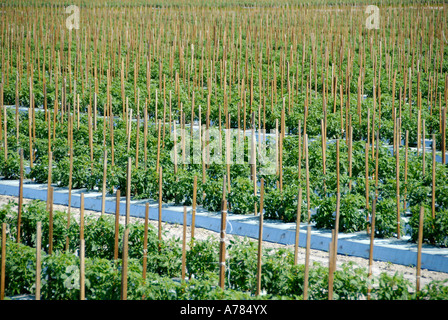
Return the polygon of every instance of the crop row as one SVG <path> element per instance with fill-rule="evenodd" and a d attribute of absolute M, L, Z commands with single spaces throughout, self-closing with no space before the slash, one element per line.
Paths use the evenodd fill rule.
<path fill-rule="evenodd" d="M 221 210 L 222 184 L 223 176 L 227 175 L 230 182 L 228 198 L 231 212 L 238 214 L 251 214 L 260 204 L 259 185 L 262 177 L 265 183 L 264 218 L 293 222 L 297 219 L 298 188 L 302 188 L 305 192 L 307 179 L 309 183 L 309 206 L 317 210 L 310 217 L 317 228 L 333 229 L 338 180 L 341 194 L 340 221 L 339 231 L 354 232 L 368 229 L 372 208 L 372 201 L 378 194 L 376 230 L 376 237 L 397 237 L 397 196 L 401 219 L 409 216 L 407 226 L 403 220 L 400 235 L 407 234 L 416 242 L 418 231 L 418 216 L 421 204 L 425 207 L 425 232 L 424 241 L 439 246 L 447 246 L 448 210 L 448 170 L 446 165 L 433 161 L 431 154 L 416 153 L 408 148 L 400 147 L 398 167 L 395 156 L 383 142 L 379 141 L 378 160 L 365 141 L 354 141 L 350 147 L 343 143 L 339 143 L 339 153 L 335 143 L 331 143 L 323 150 L 320 139 L 312 141 L 304 149 L 304 139 L 293 135 L 284 137 L 280 148 L 282 156 L 281 174 L 257 174 L 254 181 L 250 164 L 220 164 L 214 163 L 204 166 L 200 164 L 174 164 L 170 155 L 174 143 L 167 124 L 165 130 L 166 138 L 161 140 L 155 126 L 148 126 L 147 140 L 139 139 L 138 145 L 136 135 L 144 135 L 144 129 L 133 123 L 130 138 L 123 121 L 117 120 L 114 130 L 113 163 L 109 132 L 104 131 L 104 122 L 99 118 L 97 129 L 89 131 L 86 115 L 80 117 L 79 130 L 74 122 L 73 133 L 61 122 L 55 129 L 55 138 L 51 140 L 52 170 L 49 174 L 48 131 L 43 113 L 35 113 L 35 138 L 33 142 L 33 163 L 28 177 L 39 183 L 51 182 L 61 187 L 83 188 L 102 191 L 104 179 L 107 193 L 114 193 L 117 188 L 125 195 L 127 184 L 127 164 L 130 157 L 132 164 L 130 193 L 134 198 L 158 200 L 160 196 L 164 202 L 179 205 L 192 205 L 194 180 L 197 176 L 197 194 L 196 203 L 211 211 Z M 6 179 L 18 179 L 20 175 L 20 158 L 17 151 L 22 148 L 25 158 L 29 158 L 29 125 L 27 115 L 21 115 L 18 145 L 11 129 L 10 144 L 8 158 L 0 157 L 1 173 Z M 301 221 L 306 221 L 308 210 L 308 198 L 303 196 Z M 106 171 L 104 171 L 104 140 L 107 151 Z M 249 139 L 244 139 L 244 148 L 248 155 Z M 70 139 L 74 140 L 72 157 L 70 157 Z M 162 168 L 162 182 L 159 178 L 157 166 Z M 7 120 L 12 122 L 14 116 L 11 111 Z M 397 194 L 397 168 L 399 181 Z M 262 165 L 257 157 L 257 167 Z M 306 148 L 309 156 L 304 157 Z M 70 171 L 70 160 L 73 164 Z"/>
<path fill-rule="evenodd" d="M 142 276 L 144 224 L 139 221 L 127 224 L 129 229 L 128 274 L 128 299 L 303 299 L 304 265 L 294 263 L 294 254 L 288 249 L 273 249 L 263 248 L 261 286 L 264 293 L 260 296 L 255 295 L 256 282 L 257 248 L 254 242 L 247 239 L 230 239 L 227 244 L 226 281 L 224 290 L 217 286 L 218 276 L 218 241 L 212 238 L 202 240 L 190 239 L 186 256 L 187 281 L 180 281 L 181 269 L 181 240 L 175 238 L 159 241 L 154 227 L 148 225 L 147 262 L 146 278 Z M 22 216 L 21 243 L 17 243 L 17 211 L 12 201 L 0 208 L 0 223 L 7 223 L 8 229 L 5 260 L 6 270 L 6 296 L 35 293 L 36 263 L 36 227 L 39 220 L 42 224 L 42 254 L 41 293 L 43 299 L 78 299 L 80 294 L 79 279 L 79 234 L 80 222 L 73 218 L 67 230 L 67 213 L 55 211 L 53 223 L 53 252 L 49 254 L 49 215 L 44 202 L 35 200 L 23 206 Z M 112 216 L 87 216 L 85 222 L 85 282 L 87 299 L 120 299 L 122 263 L 121 255 L 124 226 L 119 227 L 120 240 L 119 245 L 120 258 L 114 259 L 115 224 Z M 391 275 L 385 272 L 369 277 L 367 271 L 353 263 L 344 264 L 334 272 L 334 299 L 365 299 L 369 290 L 371 299 L 387 300 L 400 299 L 446 299 L 448 294 L 447 287 L 442 281 L 433 281 L 416 292 L 414 284 L 398 273 Z M 316 262 L 309 270 L 309 299 L 326 299 L 328 295 L 328 268 Z M 65 250 L 67 236 L 70 240 L 69 250 Z"/>

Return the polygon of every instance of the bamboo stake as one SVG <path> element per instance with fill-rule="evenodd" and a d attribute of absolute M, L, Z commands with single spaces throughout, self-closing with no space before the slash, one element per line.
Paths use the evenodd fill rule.
<path fill-rule="evenodd" d="M 311 232 L 311 225 L 309 220 L 308 219 L 307 228 L 306 249 L 305 260 L 304 281 L 303 300 L 308 300 L 308 288 L 309 276 L 310 252 Z"/>
<path fill-rule="evenodd" d="M 20 243 L 21 233 L 21 219 L 22 215 L 23 197 L 23 182 L 24 178 L 23 169 L 23 149 L 20 149 L 20 171 L 19 192 L 18 212 L 17 223 L 17 240 L 16 238 L 17 243 Z"/>
<path fill-rule="evenodd" d="M 297 265 L 298 261 L 298 251 L 299 243 L 300 225 L 301 215 L 302 195 L 302 189 L 303 188 L 299 187 L 298 196 L 297 212 L 296 223 L 295 243 L 294 252 L 294 265 Z"/>
<path fill-rule="evenodd" d="M 375 230 L 375 216 L 376 210 L 377 196 L 376 196 L 373 201 L 372 207 L 371 224 L 370 240 L 369 257 L 369 264 L 368 277 L 370 280 L 372 275 L 373 259 L 374 240 Z M 371 288 L 370 283 L 369 281 L 368 292 L 368 298 L 370 301 L 370 296 Z"/>
<path fill-rule="evenodd" d="M 182 247 L 182 258 L 181 277 L 181 282 L 184 282 L 186 277 L 186 245 L 187 221 L 187 211 L 186 206 L 184 206 L 183 215 L 183 228 Z"/>
<path fill-rule="evenodd" d="M 101 216 L 103 216 L 105 212 L 106 191 L 106 185 L 107 167 L 107 150 L 105 147 L 104 152 L 103 175 L 102 194 L 102 203 Z"/>
<path fill-rule="evenodd" d="M 353 151 L 353 126 L 350 125 L 348 129 L 349 129 L 349 146 L 348 151 L 349 169 L 349 191 L 353 190 L 352 189 L 352 177 Z"/>
<path fill-rule="evenodd" d="M 226 196 L 226 175 L 223 178 L 223 186 L 222 199 L 221 208 L 222 206 L 221 215 L 221 220 L 220 243 L 219 266 L 219 286 L 224 290 L 225 280 L 225 264 L 226 248 L 225 244 L 226 230 L 227 203 Z"/>
<path fill-rule="evenodd" d="M 159 120 L 158 123 L 158 134 L 157 151 L 157 156 L 156 169 L 157 173 L 159 171 L 160 161 L 160 152 L 161 134 L 161 120 Z"/>
<path fill-rule="evenodd" d="M 336 141 L 336 159 L 337 157 L 336 166 L 336 172 L 337 192 L 339 195 L 340 191 L 340 165 L 339 161 L 340 155 L 340 141 L 338 138 Z"/>
<path fill-rule="evenodd" d="M 0 284 L 0 300 L 4 300 L 5 290 L 5 280 L 6 260 L 6 224 L 4 221 L 2 224 L 2 241 L 1 258 L 2 256 L 1 263 Z"/>
<path fill-rule="evenodd" d="M 127 151 L 129 154 L 130 149 L 130 145 L 132 130 L 132 115 L 133 109 L 130 109 L 129 114 L 129 119 L 127 119 L 128 124 L 127 127 Z"/>
<path fill-rule="evenodd" d="M 265 179 L 261 178 L 260 193 L 260 202 L 259 221 L 259 225 L 258 246 L 258 250 L 257 271 L 257 283 L 256 294 L 258 297 L 261 293 L 261 279 L 262 257 L 262 252 L 263 230 L 263 211 L 264 189 L 264 180 Z"/>
<path fill-rule="evenodd" d="M 366 191 L 365 195 L 366 199 L 366 207 L 367 211 L 366 218 L 368 221 L 369 216 L 368 212 L 369 208 L 369 160 L 369 145 L 367 142 L 365 145 L 365 185 Z M 369 233 L 369 228 L 367 225 L 367 233 Z"/>
<path fill-rule="evenodd" d="M 194 240 L 195 228 L 195 219 L 196 211 L 197 193 L 197 177 L 195 174 L 194 179 L 193 190 L 192 209 L 192 213 L 191 232 L 191 238 L 192 242 Z"/>
<path fill-rule="evenodd" d="M 127 300 L 127 282 L 128 256 L 128 247 L 129 229 L 127 225 L 125 227 L 123 239 L 122 262 L 122 273 L 121 294 L 121 300 Z"/>
<path fill-rule="evenodd" d="M 142 277 L 145 281 L 146 280 L 147 258 L 148 249 L 147 251 L 148 237 L 148 230 L 149 210 L 149 203 L 147 202 L 145 206 L 145 213 L 144 230 L 143 249 L 143 259 L 142 268 L 143 270 Z"/>
<path fill-rule="evenodd" d="M 91 167 L 93 170 L 93 163 L 94 159 L 93 152 L 94 154 L 93 145 L 93 135 L 91 113 L 91 107 L 89 104 L 88 109 L 88 125 L 89 141 L 90 155 Z M 70 122 L 70 113 L 68 113 L 68 119 Z"/>
<path fill-rule="evenodd" d="M 159 242 L 158 245 L 159 252 L 161 251 L 162 237 L 162 183 L 163 179 L 162 174 L 162 167 L 160 167 L 159 170 L 159 186 L 158 213 L 158 238 Z"/>
<path fill-rule="evenodd" d="M 80 242 L 80 300 L 85 300 L 85 239 L 81 239 Z"/>
<path fill-rule="evenodd" d="M 32 127 L 32 110 L 30 107 L 28 110 L 28 122 L 29 126 L 28 130 L 29 134 L 29 149 L 30 157 L 29 155 L 30 162 L 30 166 L 32 169 L 33 157 L 33 146 Z M 5 138 L 7 133 L 5 131 Z M 6 127 L 6 122 L 5 124 L 5 129 Z M 6 146 L 6 142 L 5 140 L 5 144 Z"/>
<path fill-rule="evenodd" d="M 81 193 L 80 198 L 80 240 L 83 240 L 84 238 L 84 202 L 84 193 Z"/>
<path fill-rule="evenodd" d="M 418 110 L 418 114 L 417 129 L 417 155 L 419 155 L 420 148 L 421 144 L 421 114 L 420 110 Z"/>
<path fill-rule="evenodd" d="M 435 218 L 435 202 L 436 184 L 436 141 L 435 134 L 432 134 L 432 181 L 432 217 Z"/>
<path fill-rule="evenodd" d="M 54 192 L 53 187 L 50 187 L 49 192 L 49 236 L 49 252 L 48 250 L 49 255 L 51 255 L 53 250 L 53 194 Z"/>
<path fill-rule="evenodd" d="M 307 198 L 307 217 L 309 223 L 311 215 L 310 206 L 310 185 L 309 166 L 309 155 L 308 148 L 309 150 L 308 143 L 308 136 L 306 133 L 304 136 L 305 151 L 305 155 L 306 159 L 305 158 L 306 166 L 306 178 Z"/>
<path fill-rule="evenodd" d="M 422 171 L 423 177 L 425 176 L 426 172 L 426 144 L 425 139 L 426 141 L 425 124 L 425 119 L 422 119 L 422 144 L 423 142 L 422 149 Z"/>
<path fill-rule="evenodd" d="M 421 254 L 422 246 L 423 234 L 424 214 L 424 207 L 422 206 L 420 207 L 419 220 L 419 226 L 417 255 L 416 277 L 416 292 L 417 294 L 420 290 L 421 267 Z"/>
<path fill-rule="evenodd" d="M 324 178 L 326 173 L 326 147 L 325 134 L 324 121 L 325 120 L 321 119 L 321 139 L 322 157 L 322 162 L 323 172 Z M 325 177 L 323 183 L 324 183 L 324 190 L 326 189 L 325 185 Z"/>
<path fill-rule="evenodd" d="M 404 186 L 405 184 L 404 191 L 404 197 L 403 201 L 404 203 L 403 207 L 405 211 L 407 207 L 406 201 L 407 193 L 407 184 L 408 166 L 408 152 L 409 136 L 409 132 L 410 131 L 406 130 L 405 139 L 405 154 L 404 179 Z"/>
<path fill-rule="evenodd" d="M 52 152 L 49 153 L 48 162 L 48 170 L 47 187 L 47 210 L 49 210 L 49 205 L 50 207 L 49 201 L 49 197 L 50 189 L 52 181 L 52 156 L 53 158 Z"/>
<path fill-rule="evenodd" d="M 379 176 L 378 172 L 379 172 L 378 168 L 379 164 L 379 131 L 377 131 L 376 134 L 376 145 L 375 164 L 375 196 L 378 197 L 378 190 Z"/>
<path fill-rule="evenodd" d="M 399 153 L 400 137 L 399 129 L 400 123 L 400 119 L 396 117 L 396 144 L 395 148 L 396 160 L 396 197 L 397 219 L 397 239 L 401 239 L 401 225 L 400 220 L 401 222 L 400 207 L 400 166 L 399 157 L 400 151 Z"/>
<path fill-rule="evenodd" d="M 130 207 L 131 187 L 131 157 L 128 157 L 127 168 L 127 178 L 126 197 L 126 216 L 125 225 L 127 226 L 130 220 Z"/>
<path fill-rule="evenodd" d="M 442 136 L 442 144 L 441 148 L 442 152 L 442 164 L 446 165 L 446 134 L 447 120 L 446 122 L 447 116 L 447 108 L 443 108 L 442 115 L 442 128 L 441 132 Z"/>
<path fill-rule="evenodd" d="M 302 142 L 301 123 L 300 119 L 299 121 L 298 126 L 298 177 L 299 181 L 301 180 L 301 176 L 302 160 L 302 145 L 301 147 Z M 264 140 L 266 141 L 265 138 Z"/>
<path fill-rule="evenodd" d="M 145 169 L 147 166 L 147 145 L 148 127 L 148 115 L 147 106 L 147 102 L 145 102 L 144 111 L 144 161 Z"/>
<path fill-rule="evenodd" d="M 334 267 L 333 263 L 335 254 L 334 251 L 334 241 L 335 231 L 333 228 L 332 233 L 332 239 L 329 244 L 329 263 L 328 270 L 329 268 L 328 283 L 328 300 L 333 300 L 333 293 L 334 273 Z"/>
<path fill-rule="evenodd" d="M 119 219 L 120 213 L 119 215 L 120 207 L 120 198 L 121 192 L 119 188 L 116 192 L 116 197 L 115 216 L 115 227 L 114 256 L 114 260 L 116 260 L 118 259 L 119 239 Z"/>
<path fill-rule="evenodd" d="M 139 143 L 140 129 L 140 116 L 138 112 L 137 114 L 137 119 L 136 136 L 136 142 L 135 159 L 135 168 L 138 169 L 139 159 L 139 147 L 140 141 Z"/>
<path fill-rule="evenodd" d="M 41 242 L 42 234 L 41 225 L 41 221 L 37 222 L 36 243 L 36 269 L 35 290 L 35 300 L 40 300 L 41 282 Z"/>
<path fill-rule="evenodd" d="M 8 156 L 8 151 L 7 132 L 7 111 L 6 106 L 3 105 L 3 94 L 1 94 L 2 100 L 1 106 L 3 109 L 4 117 L 3 122 L 4 120 L 4 136 L 3 134 L 4 142 L 4 155 L 5 161 L 7 160 Z M 2 90 L 3 92 L 3 85 L 1 85 Z"/>

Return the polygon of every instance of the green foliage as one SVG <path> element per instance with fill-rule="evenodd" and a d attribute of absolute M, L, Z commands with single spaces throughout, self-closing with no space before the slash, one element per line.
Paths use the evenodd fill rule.
<path fill-rule="evenodd" d="M 397 211 L 396 198 L 383 198 L 378 201 L 376 205 L 375 218 L 375 236 L 381 238 L 386 238 L 396 236 L 397 230 Z M 372 210 L 372 207 L 369 207 L 370 211 Z M 403 233 L 403 230 L 400 231 Z"/>
<path fill-rule="evenodd" d="M 265 217 L 268 219 L 278 219 L 287 222 L 295 222 L 297 218 L 298 202 L 298 187 L 295 185 L 285 185 L 282 190 L 275 188 L 270 188 L 266 189 L 264 200 Z M 306 200 L 306 193 L 302 190 L 301 217 L 301 222 L 306 221 L 308 214 Z M 311 199 L 314 197 L 311 194 Z"/>
<path fill-rule="evenodd" d="M 0 175 L 3 175 L 4 179 L 8 179 L 12 180 L 19 179 L 20 177 L 20 156 L 15 152 L 8 152 L 8 156 L 6 160 L 4 156 L 5 155 L 0 156 Z"/>
<path fill-rule="evenodd" d="M 372 290 L 371 297 L 376 300 L 409 300 L 415 298 L 415 294 L 413 294 L 411 290 L 413 287 L 410 281 L 404 278 L 403 274 L 395 273 L 393 276 L 383 272 L 378 277 L 377 283 L 373 286 Z"/>
<path fill-rule="evenodd" d="M 340 232 L 356 232 L 365 229 L 366 225 L 366 213 L 360 209 L 365 208 L 365 197 L 358 194 L 346 194 L 341 197 L 340 206 L 339 229 Z M 316 224 L 317 228 L 333 229 L 335 226 L 336 213 L 337 199 L 335 195 L 330 197 L 327 197 L 322 200 L 321 204 L 314 215 L 313 214 L 312 219 Z"/>
<path fill-rule="evenodd" d="M 424 214 L 423 215 L 423 242 L 443 247 L 448 247 L 448 210 L 440 211 L 436 212 L 434 218 L 430 206 L 423 205 Z M 420 205 L 416 205 L 410 208 L 411 214 L 409 225 L 411 229 L 410 233 L 412 241 L 417 242 L 418 238 L 419 227 Z"/>
<path fill-rule="evenodd" d="M 208 179 L 203 185 L 203 189 L 202 190 L 205 194 L 203 202 L 203 207 L 207 210 L 216 212 L 221 210 L 222 203 L 223 187 L 223 180 L 221 179 L 216 180 L 212 179 Z"/>
<path fill-rule="evenodd" d="M 231 207 L 231 211 L 236 214 L 245 214 L 254 213 L 255 204 L 258 212 L 259 208 L 259 204 L 258 197 L 254 193 L 254 189 L 253 182 L 248 178 L 242 177 L 238 177 L 232 181 L 231 186 L 231 191 L 228 196 L 228 199 Z"/>
<path fill-rule="evenodd" d="M 213 273 L 218 274 L 218 264 L 219 250 L 218 243 L 211 238 L 206 239 L 208 240 L 202 241 L 196 241 L 192 242 L 190 249 L 187 253 L 186 258 L 186 268 L 188 271 L 190 279 L 192 277 L 198 279 L 204 279 L 211 277 Z"/>

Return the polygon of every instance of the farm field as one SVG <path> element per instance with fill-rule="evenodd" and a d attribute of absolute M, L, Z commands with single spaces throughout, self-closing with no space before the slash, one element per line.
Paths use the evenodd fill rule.
<path fill-rule="evenodd" d="M 445 250 L 448 246 L 448 201 L 447 130 L 448 86 L 447 6 L 444 2 L 335 0 L 328 4 L 315 0 L 249 1 L 243 4 L 228 0 L 209 3 L 202 1 L 108 1 L 61 3 L 50 0 L 10 1 L 0 6 L 1 83 L 0 88 L 0 178 L 30 182 L 48 185 L 46 202 L 21 197 L 1 197 L 1 299 L 26 293 L 45 300 L 83 300 L 148 299 L 152 300 L 269 299 L 316 300 L 446 300 L 448 296 L 448 275 L 421 269 L 421 247 Z M 262 241 L 263 221 L 268 220 L 308 227 L 333 233 L 327 253 L 310 249 L 308 238 L 304 247 L 278 245 Z M 119 219 L 103 212 L 90 213 L 70 207 L 71 193 L 76 190 L 126 198 L 126 208 Z M 417 245 L 416 266 L 398 266 L 372 260 L 376 239 L 396 239 Z M 370 259 L 359 259 L 338 255 L 338 235 L 362 232 L 370 237 Z M 260 227 L 257 240 L 227 235 L 227 213 L 256 216 Z M 194 238 L 186 224 L 188 206 L 193 219 L 197 207 L 221 215 L 221 233 L 198 229 Z M 130 218 L 130 200 L 148 200 L 159 205 L 159 220 Z M 163 205 L 184 207 L 184 225 L 172 226 L 160 222 Z M 63 207 L 52 203 L 56 186 L 69 189 L 69 206 Z"/>

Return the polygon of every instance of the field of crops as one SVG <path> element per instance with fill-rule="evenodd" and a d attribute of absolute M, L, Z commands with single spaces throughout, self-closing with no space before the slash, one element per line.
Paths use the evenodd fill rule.
<path fill-rule="evenodd" d="M 448 282 L 434 282 L 421 288 L 419 281 L 419 256 L 415 284 L 398 275 L 372 275 L 372 258 L 368 271 L 351 264 L 336 269 L 338 233 L 363 232 L 369 234 L 372 253 L 375 239 L 397 239 L 417 244 L 431 246 L 436 250 L 448 247 L 448 201 L 447 130 L 448 86 L 448 7 L 444 2 L 394 1 L 292 1 L 248 1 L 243 4 L 230 0 L 206 3 L 202 1 L 110 1 L 62 3 L 48 0 L 4 2 L 0 7 L 1 84 L 0 89 L 0 177 L 48 185 L 48 201 L 23 205 L 20 195 L 17 208 L 11 203 L 0 208 L 0 221 L 2 225 L 1 298 L 28 293 L 42 299 L 193 299 L 382 299 L 448 299 Z M 261 236 L 263 219 L 307 225 L 309 235 L 311 228 L 333 231 L 328 265 L 298 264 L 295 252 L 263 249 L 262 241 L 226 241 L 226 213 L 258 216 Z M 131 199 L 153 200 L 159 204 L 159 220 L 163 204 L 204 209 L 222 214 L 221 241 L 162 240 L 162 230 L 129 221 Z M 53 187 L 100 192 L 127 198 L 126 224 L 119 224 L 109 215 L 75 221 L 69 212 L 52 212 Z"/>

